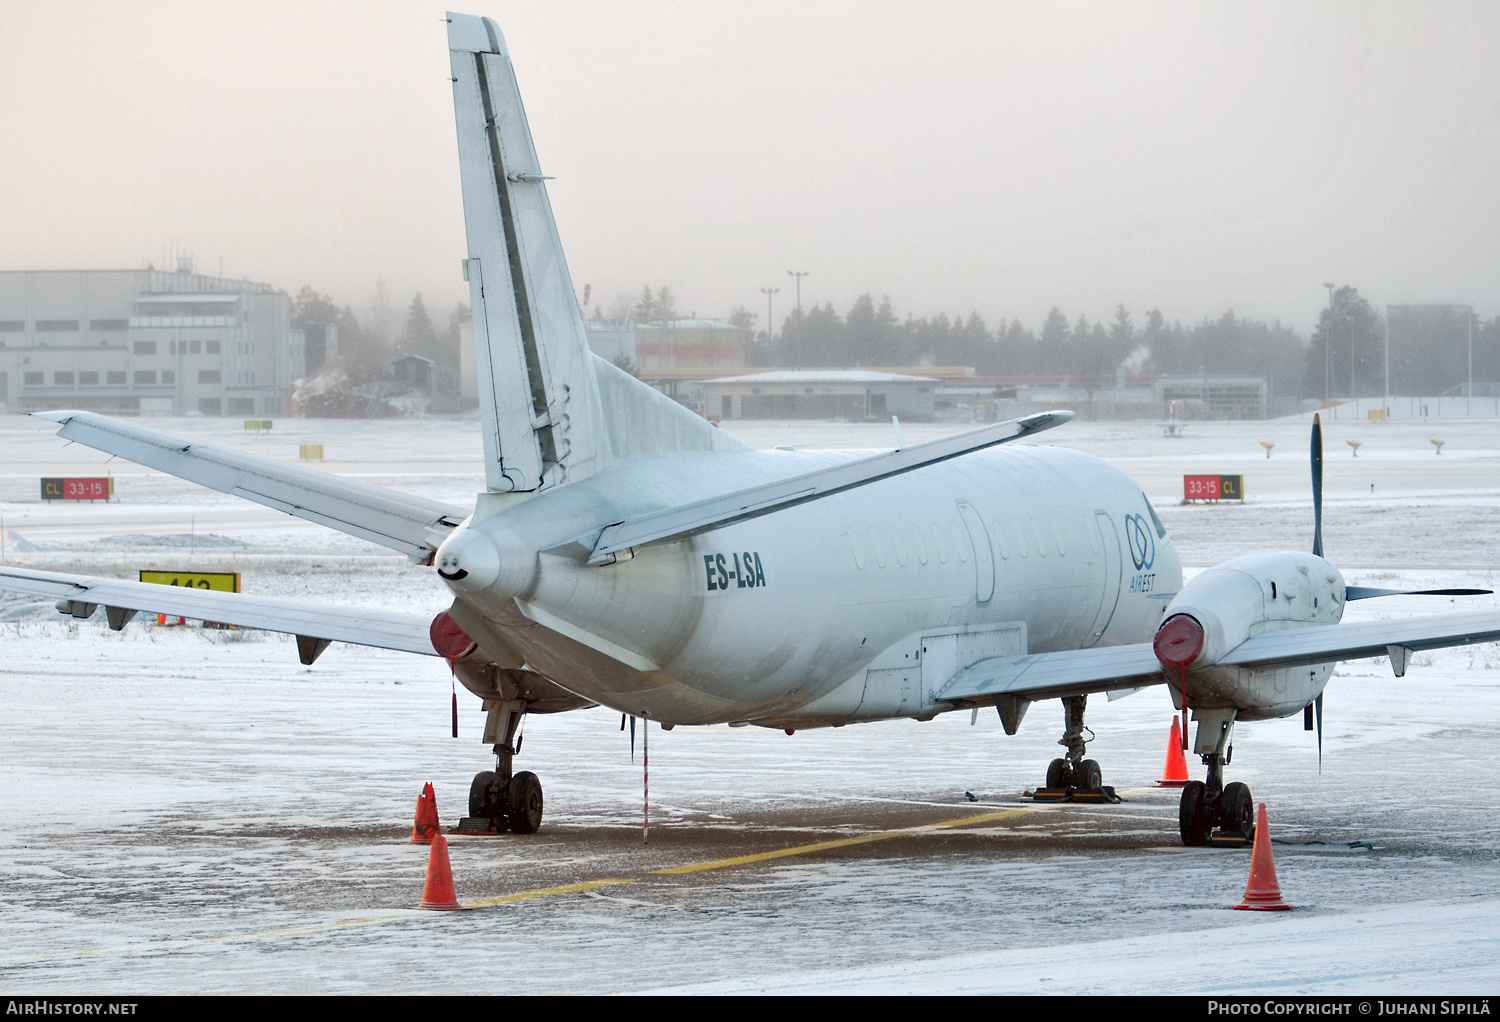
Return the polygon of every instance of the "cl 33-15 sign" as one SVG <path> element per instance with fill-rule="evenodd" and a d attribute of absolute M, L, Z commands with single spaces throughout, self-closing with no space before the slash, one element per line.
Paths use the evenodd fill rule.
<path fill-rule="evenodd" d="M 41 500 L 109 500 L 114 494 L 113 478 L 109 477 L 95 478 L 41 478 Z"/>

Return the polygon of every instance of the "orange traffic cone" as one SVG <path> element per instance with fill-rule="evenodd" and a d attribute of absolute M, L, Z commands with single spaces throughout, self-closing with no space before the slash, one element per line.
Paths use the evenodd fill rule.
<path fill-rule="evenodd" d="M 1169 740 L 1169 746 L 1164 768 L 1164 777 L 1158 781 L 1156 786 L 1173 787 L 1184 787 L 1189 781 L 1189 777 L 1182 746 L 1183 746 L 1182 733 L 1179 726 L 1178 718 L 1174 715 Z"/>
<path fill-rule="evenodd" d="M 1260 803 L 1257 812 L 1257 819 L 1249 878 L 1242 902 L 1232 907 L 1237 909 L 1254 910 L 1288 910 L 1294 908 L 1282 900 L 1274 864 L 1265 803 Z"/>
<path fill-rule="evenodd" d="M 424 787 L 417 804 L 413 830 L 409 843 L 419 843 L 430 844 L 439 832 L 439 820 L 435 802 L 435 793 L 432 785 L 429 781 Z"/>
<path fill-rule="evenodd" d="M 446 840 L 440 833 L 436 833 L 432 841 L 428 863 L 422 903 L 412 908 L 437 911 L 461 911 L 465 908 L 457 902 Z"/>

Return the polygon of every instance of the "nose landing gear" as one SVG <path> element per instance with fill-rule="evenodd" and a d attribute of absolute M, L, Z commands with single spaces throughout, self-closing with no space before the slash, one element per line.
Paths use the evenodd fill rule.
<path fill-rule="evenodd" d="M 517 834 L 534 834 L 539 828 L 543 812 L 543 792 L 537 775 L 528 771 L 513 773 L 513 759 L 520 747 L 515 738 L 525 711 L 524 701 L 486 700 L 487 717 L 485 740 L 492 743 L 497 765 L 495 771 L 482 771 L 474 776 L 469 795 L 469 815 L 459 823 L 459 833 L 500 833 L 507 830 Z"/>
<path fill-rule="evenodd" d="M 1062 698 L 1065 715 L 1065 732 L 1059 743 L 1066 748 L 1066 758 L 1055 759 L 1048 765 L 1045 787 L 1035 792 L 1033 796 L 1037 801 L 1076 801 L 1115 802 L 1120 801 L 1113 789 L 1102 785 L 1102 769 L 1096 760 L 1085 759 L 1086 747 L 1084 717 L 1087 695 Z"/>
<path fill-rule="evenodd" d="M 1198 746 L 1204 743 L 1204 729 L 1217 726 L 1218 732 L 1213 749 L 1201 755 L 1208 768 L 1207 781 L 1191 781 L 1183 788 L 1179 808 L 1179 828 L 1183 843 L 1193 848 L 1221 842 L 1238 846 L 1252 839 L 1254 830 L 1254 805 L 1249 787 L 1241 782 L 1223 783 L 1223 768 L 1228 762 L 1229 739 L 1234 716 L 1231 710 L 1229 715 L 1200 715 Z"/>

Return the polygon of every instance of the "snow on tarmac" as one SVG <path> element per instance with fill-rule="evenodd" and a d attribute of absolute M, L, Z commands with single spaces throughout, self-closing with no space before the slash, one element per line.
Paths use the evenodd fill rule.
<path fill-rule="evenodd" d="M 461 692 L 461 739 L 448 738 L 450 683 L 441 661 L 337 645 L 305 669 L 289 639 L 257 633 L 68 621 L 43 601 L 0 597 L 0 781 L 7 825 L 0 837 L 0 976 L 8 989 L 32 992 L 1123 992 L 1491 992 L 1500 973 L 1500 753 L 1500 646 L 1419 654 L 1403 680 L 1373 659 L 1341 667 L 1327 693 L 1323 772 L 1300 718 L 1239 726 L 1231 773 L 1270 806 L 1281 887 L 1298 911 L 1265 915 L 1228 911 L 1245 886 L 1247 853 L 1180 848 L 1174 791 L 1157 789 L 1171 709 L 1162 689 L 1089 705 L 1093 755 L 1129 800 L 1119 806 L 1039 808 L 1019 800 L 1057 750 L 1057 703 L 1033 705 L 1019 735 L 1007 738 L 992 712 L 801 733 L 717 727 L 651 731 L 652 844 L 641 847 L 641 756 L 605 709 L 529 719 L 520 763 L 546 785 L 547 821 L 534 839 L 453 838 L 453 864 L 461 901 L 570 889 L 451 916 L 404 911 L 419 899 L 427 849 L 405 843 L 420 784 L 433 780 L 444 823 L 457 819 L 473 772 L 487 766 L 478 701 Z M 49 422 L 0 416 L 0 503 L 10 564 L 125 576 L 144 566 L 242 569 L 246 591 L 434 612 L 448 603 L 429 571 L 350 539 L 55 440 Z M 1330 425 L 1325 546 L 1355 584 L 1489 587 L 1500 581 L 1500 426 L 1492 420 Z M 1143 483 L 1188 562 L 1202 566 L 1250 549 L 1310 544 L 1305 422 L 1194 424 L 1183 439 L 1164 439 L 1151 423 L 1072 423 L 1043 438 L 1104 456 Z M 240 436 L 237 422 L 165 421 L 165 428 L 295 461 L 298 443 L 325 443 L 329 469 L 458 503 L 470 501 L 481 480 L 473 422 L 278 422 L 274 435 Z M 889 424 L 747 423 L 730 427 L 756 446 L 879 446 L 893 442 Z M 109 505 L 38 504 L 37 476 L 114 472 L 120 501 Z M 1179 506 L 1183 472 L 1244 473 L 1247 504 Z M 1496 608 L 1500 599 L 1405 598 L 1356 603 L 1348 618 Z M 652 872 L 849 838 L 862 843 L 688 873 Z M 960 427 L 903 423 L 911 443 Z"/>

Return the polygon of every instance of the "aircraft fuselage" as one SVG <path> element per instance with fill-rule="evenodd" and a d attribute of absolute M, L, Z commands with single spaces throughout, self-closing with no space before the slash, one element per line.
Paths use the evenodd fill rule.
<path fill-rule="evenodd" d="M 520 663 L 590 701 L 667 723 L 755 722 L 800 727 L 896 716 L 928 716 L 945 708 L 932 696 L 966 658 L 1147 641 L 1181 580 L 1181 560 L 1157 525 L 1137 483 L 1099 458 L 1061 448 L 1024 445 L 996 448 L 682 540 L 647 546 L 609 565 L 591 568 L 568 523 L 621 518 L 861 456 L 850 452 L 751 451 L 652 455 L 625 460 L 588 479 L 526 498 L 486 494 L 474 517 L 444 545 L 475 570 L 449 582 L 469 616 L 482 615 Z"/>

